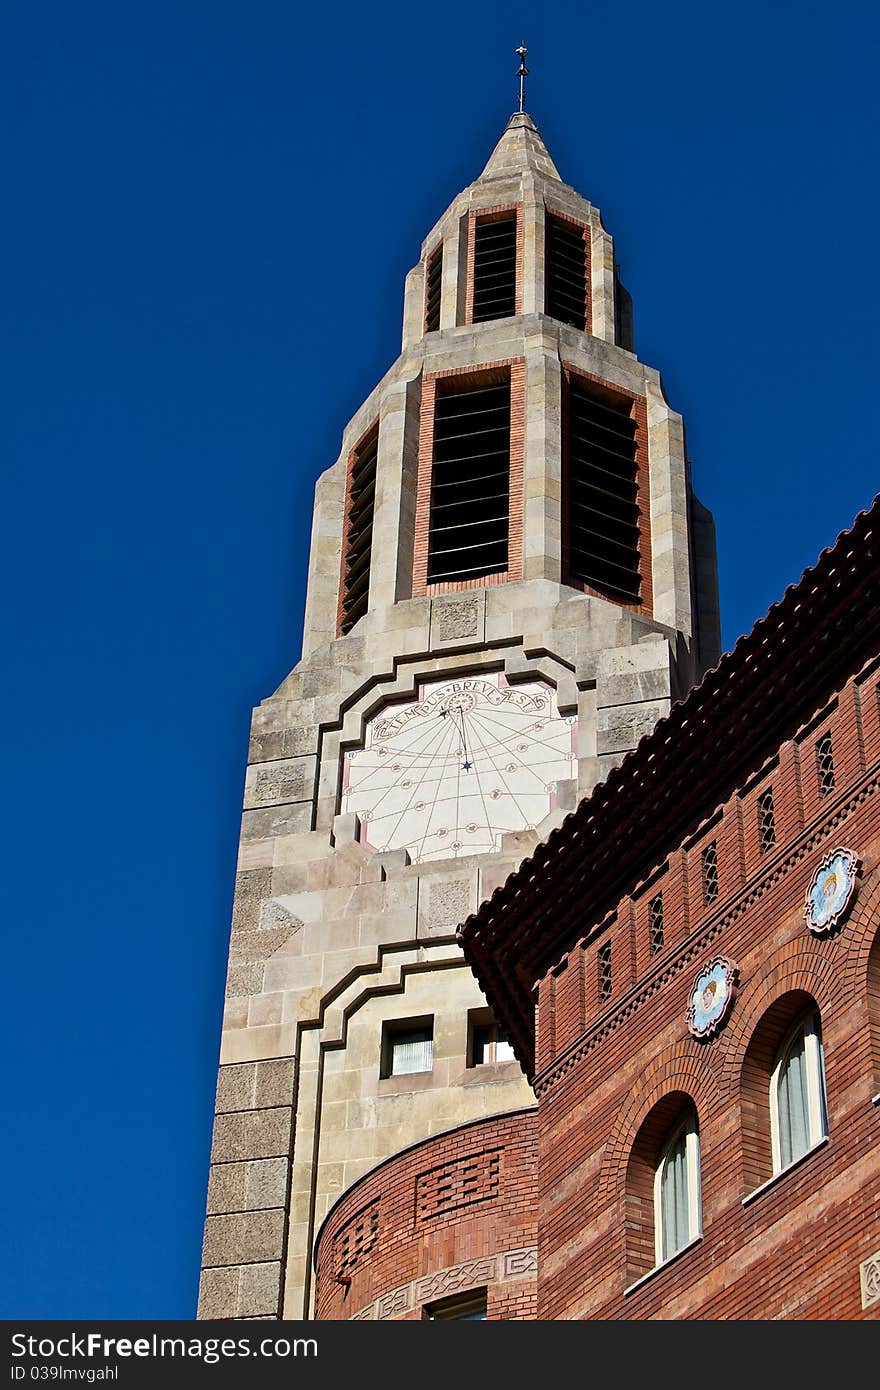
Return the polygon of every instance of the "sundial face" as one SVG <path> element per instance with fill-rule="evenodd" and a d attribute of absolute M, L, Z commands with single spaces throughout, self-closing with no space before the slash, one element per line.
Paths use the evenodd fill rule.
<path fill-rule="evenodd" d="M 414 863 L 498 851 L 505 832 L 535 828 L 554 806 L 557 782 L 577 777 L 575 717 L 558 715 L 553 688 L 537 680 L 510 686 L 501 672 L 439 681 L 422 685 L 415 700 L 386 706 L 367 723 L 364 747 L 345 753 L 341 810 L 359 815 L 363 845 L 377 852 L 405 848 Z"/>

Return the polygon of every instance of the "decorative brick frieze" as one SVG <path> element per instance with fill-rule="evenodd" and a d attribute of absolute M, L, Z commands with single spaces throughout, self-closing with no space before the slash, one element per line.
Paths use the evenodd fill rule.
<path fill-rule="evenodd" d="M 499 1195 L 501 1154 L 498 1150 L 474 1154 L 418 1175 L 415 1188 L 415 1215 L 417 1223 L 426 1223 L 457 1209 L 479 1202 L 494 1200 Z"/>
<path fill-rule="evenodd" d="M 333 1243 L 333 1256 L 334 1270 L 337 1280 L 344 1282 L 348 1280 L 352 1271 L 367 1258 L 377 1244 L 379 1225 L 379 1203 L 375 1200 L 351 1218 L 341 1229 L 336 1236 Z"/>
<path fill-rule="evenodd" d="M 438 1270 L 397 1289 L 368 1305 L 352 1315 L 352 1320 L 386 1320 L 396 1318 L 409 1310 L 422 1309 L 427 1305 L 445 1298 L 496 1283 L 536 1279 L 538 1270 L 537 1245 L 496 1255 L 487 1256 Z"/>

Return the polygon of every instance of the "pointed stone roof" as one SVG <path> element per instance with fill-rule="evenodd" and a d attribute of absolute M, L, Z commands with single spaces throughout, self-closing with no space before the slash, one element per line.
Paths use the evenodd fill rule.
<path fill-rule="evenodd" d="M 504 132 L 481 175 L 480 180 L 517 174 L 528 169 L 546 177 L 561 181 L 560 176 L 536 126 L 530 116 L 524 112 L 516 112 L 511 117 Z"/>

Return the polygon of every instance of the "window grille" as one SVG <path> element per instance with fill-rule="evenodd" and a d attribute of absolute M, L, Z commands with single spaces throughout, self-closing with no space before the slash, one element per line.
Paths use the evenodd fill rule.
<path fill-rule="evenodd" d="M 662 894 L 658 894 L 649 901 L 648 908 L 648 915 L 651 953 L 655 954 L 662 950 L 664 945 L 664 922 Z"/>
<path fill-rule="evenodd" d="M 704 903 L 708 905 L 715 901 L 719 894 L 719 881 L 717 843 L 713 840 L 703 848 L 701 855 L 701 870 L 702 886 Z"/>
<path fill-rule="evenodd" d="M 516 312 L 516 241 L 517 221 L 515 212 L 503 217 L 491 220 L 478 220 L 475 225 L 473 304 L 472 319 L 474 323 L 514 316 Z"/>
<path fill-rule="evenodd" d="M 612 992 L 612 976 L 611 943 L 605 943 L 599 947 L 597 955 L 598 979 L 599 995 L 601 1001 L 609 998 Z"/>
<path fill-rule="evenodd" d="M 398 1076 L 431 1071 L 433 1064 L 433 1023 L 386 1025 L 385 1036 L 383 1040 L 383 1057 L 381 1071 L 382 1076 Z"/>
<path fill-rule="evenodd" d="M 506 570 L 508 565 L 510 440 L 510 381 L 437 395 L 435 406 L 427 582 L 460 581 Z"/>
<path fill-rule="evenodd" d="M 582 331 L 586 329 L 587 313 L 587 263 L 586 230 L 549 215 L 546 224 L 546 282 L 545 309 L 547 314 Z"/>
<path fill-rule="evenodd" d="M 430 256 L 427 265 L 425 307 L 425 332 L 438 331 L 440 327 L 440 315 L 442 284 L 442 258 L 443 248 L 441 243 Z"/>
<path fill-rule="evenodd" d="M 357 448 L 352 462 L 348 493 L 340 631 L 344 636 L 366 612 L 368 605 L 378 446 L 378 425 Z"/>
<path fill-rule="evenodd" d="M 585 584 L 613 597 L 636 602 L 640 596 L 639 516 L 637 487 L 636 424 L 628 398 L 599 397 L 572 378 L 568 387 L 565 506 L 565 580 Z"/>
<path fill-rule="evenodd" d="M 833 792 L 835 785 L 835 771 L 832 740 L 830 734 L 825 734 L 817 742 L 815 750 L 819 790 L 821 796 L 825 796 Z"/>
<path fill-rule="evenodd" d="M 772 788 L 768 788 L 758 797 L 758 821 L 760 849 L 763 854 L 768 851 L 776 844 L 776 831 L 773 793 Z"/>

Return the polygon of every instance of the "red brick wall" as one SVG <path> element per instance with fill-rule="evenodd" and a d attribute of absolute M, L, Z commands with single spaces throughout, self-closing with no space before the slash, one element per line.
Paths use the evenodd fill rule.
<path fill-rule="evenodd" d="M 424 1305 L 486 1287 L 488 1319 L 534 1319 L 536 1306 L 535 1249 L 537 1234 L 535 1130 L 537 1114 L 528 1109 L 472 1123 L 409 1148 L 366 1175 L 341 1198 L 322 1227 L 316 1245 L 316 1316 L 320 1319 L 421 1319 Z"/>
<path fill-rule="evenodd" d="M 708 1318 L 856 1318 L 880 1316 L 880 1303 L 862 1311 L 858 1264 L 880 1249 L 880 1106 L 871 1102 L 880 1089 L 877 1003 L 880 914 L 880 701 L 876 660 L 835 692 L 803 728 L 786 729 L 776 755 L 748 772 L 737 787 L 719 788 L 719 799 L 662 864 L 645 865 L 645 879 L 603 920 L 591 923 L 585 902 L 583 936 L 539 984 L 537 1090 L 539 1098 L 539 1317 L 551 1319 Z M 827 1075 L 828 1141 L 764 1187 L 771 1170 L 763 1086 L 780 1033 L 796 1008 L 812 1000 L 820 1008 Z M 666 1102 L 674 1109 L 689 1097 L 698 1114 L 702 1167 L 702 1238 L 627 1293 L 653 1251 L 652 1196 L 643 1180 L 646 1136 Z M 854 906 L 839 928 L 824 937 L 809 932 L 803 902 L 814 871 L 827 851 L 843 844 L 856 852 L 864 865 Z M 698 1042 L 686 1030 L 685 1010 L 699 968 L 721 953 L 739 967 L 740 983 L 730 1016 L 714 1039 Z M 718 844 L 720 892 L 714 904 L 703 903 L 700 852 L 711 838 Z M 815 741 L 826 732 L 834 741 L 835 789 L 820 796 L 815 760 Z M 758 796 L 773 787 L 776 843 L 762 851 L 758 830 Z M 610 999 L 599 999 L 596 956 L 599 944 L 611 940 L 614 983 Z M 647 901 L 660 891 L 664 899 L 664 946 L 651 953 Z"/>

